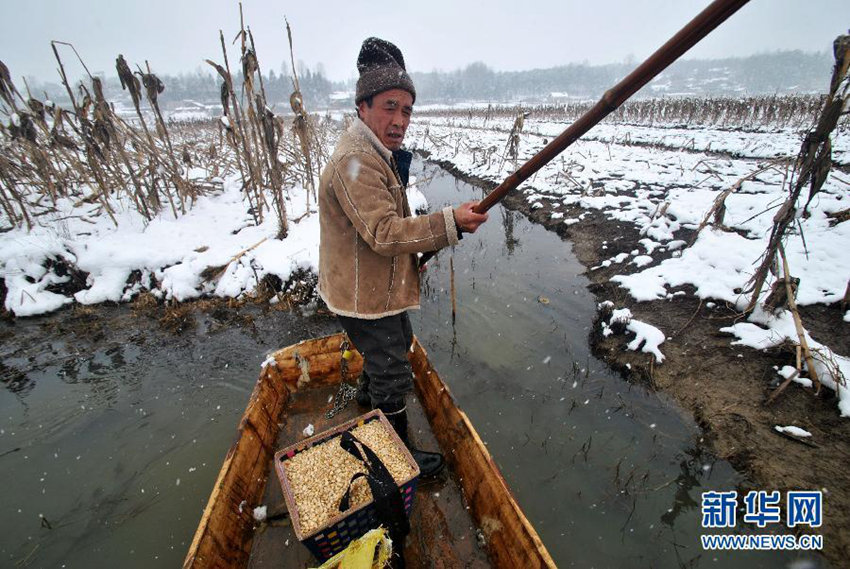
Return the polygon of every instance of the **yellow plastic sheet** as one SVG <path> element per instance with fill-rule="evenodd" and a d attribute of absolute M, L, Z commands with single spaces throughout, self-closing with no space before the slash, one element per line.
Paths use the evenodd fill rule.
<path fill-rule="evenodd" d="M 368 532 L 358 539 L 353 541 L 342 551 L 329 559 L 317 569 L 383 569 L 389 561 L 392 551 L 392 543 L 383 526 Z"/>

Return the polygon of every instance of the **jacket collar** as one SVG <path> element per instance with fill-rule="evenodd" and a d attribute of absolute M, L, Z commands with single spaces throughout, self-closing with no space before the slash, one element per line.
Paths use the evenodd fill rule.
<path fill-rule="evenodd" d="M 349 129 L 349 133 L 353 136 L 366 141 L 374 147 L 389 165 L 393 166 L 397 171 L 402 185 L 407 186 L 410 166 L 412 159 L 412 153 L 401 149 L 394 151 L 387 149 L 375 134 L 359 117 L 356 116 Z"/>
<path fill-rule="evenodd" d="M 378 138 L 372 131 L 359 117 L 356 116 L 349 129 L 349 133 L 356 137 L 369 142 L 375 148 L 388 164 L 391 164 L 392 152 L 384 146 L 382 142 Z"/>

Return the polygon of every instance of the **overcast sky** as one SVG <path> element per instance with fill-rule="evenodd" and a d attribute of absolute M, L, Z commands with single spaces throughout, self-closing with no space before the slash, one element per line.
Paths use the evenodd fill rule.
<path fill-rule="evenodd" d="M 337 81 L 355 76 L 355 62 L 361 41 L 372 34 L 395 42 L 403 51 L 409 71 L 453 70 L 478 60 L 497 70 L 520 70 L 576 63 L 641 62 L 710 2 L 703 0 L 512 1 L 466 2 L 448 0 L 371 2 L 348 0 L 276 2 L 257 0 L 243 1 L 246 22 L 254 34 L 261 68 L 279 70 L 288 56 L 284 17 L 292 24 L 296 58 L 314 69 L 321 62 L 328 77 Z M 49 43 L 52 39 L 73 42 L 91 70 L 114 75 L 114 58 L 121 52 L 132 65 L 148 60 L 154 72 L 168 74 L 212 69 L 202 62 L 206 58 L 222 61 L 218 30 L 222 29 L 229 45 L 238 29 L 238 2 L 226 0 L 4 0 L 0 6 L 0 59 L 9 67 L 15 81 L 24 76 L 56 80 L 56 64 Z M 850 0 L 753 0 L 684 57 L 693 58 L 740 56 L 783 49 L 831 52 L 831 41 L 850 26 Z M 72 75 L 76 75 L 72 52 L 62 56 Z M 236 56 L 235 46 L 231 53 L 231 64 Z"/>

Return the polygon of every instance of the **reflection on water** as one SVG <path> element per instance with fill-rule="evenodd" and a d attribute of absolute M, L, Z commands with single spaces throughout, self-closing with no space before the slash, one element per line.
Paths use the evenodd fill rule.
<path fill-rule="evenodd" d="M 437 368 L 480 433 L 520 503 L 559 566 L 644 567 L 721 566 L 782 567 L 798 557 L 791 554 L 702 552 L 699 541 L 701 491 L 734 489 L 742 482 L 727 462 L 717 460 L 705 450 L 696 424 L 664 395 L 625 381 L 588 353 L 588 333 L 594 314 L 595 301 L 569 244 L 515 212 L 496 207 L 476 234 L 466 236 L 453 251 L 443 251 L 431 262 L 423 278 L 422 310 L 414 314 L 414 327 Z M 481 198 L 481 192 L 432 167 L 419 165 L 419 176 L 435 176 L 424 190 L 432 211 L 445 205 Z M 449 265 L 453 254 L 458 316 L 452 327 Z"/>
<path fill-rule="evenodd" d="M 21 396 L 25 396 L 28 391 L 32 389 L 33 385 L 26 374 L 17 369 L 9 367 L 4 363 L 0 361 L 0 381 L 6 389 L 15 394 Z"/>
<path fill-rule="evenodd" d="M 504 230 L 504 236 L 505 252 L 507 256 L 512 256 L 519 243 L 514 234 L 514 224 L 515 216 L 519 216 L 520 214 L 505 208 L 500 207 L 499 210 L 502 219 L 502 223 Z"/>
<path fill-rule="evenodd" d="M 209 317 L 199 312 L 195 328 L 178 337 L 162 330 L 156 320 L 134 315 L 128 307 L 98 307 L 96 325 L 90 328 L 69 310 L 43 318 L 22 320 L 0 326 L 0 374 L 4 389 L 0 389 L 0 479 L 4 480 L 0 501 L 0 567 L 175 567 L 181 564 L 266 353 L 281 346 L 336 331 L 335 321 L 279 312 L 254 313 L 254 327 L 219 326 Z"/>

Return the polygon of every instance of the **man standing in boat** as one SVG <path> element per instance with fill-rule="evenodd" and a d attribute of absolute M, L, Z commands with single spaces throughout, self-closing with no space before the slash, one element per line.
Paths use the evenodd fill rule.
<path fill-rule="evenodd" d="M 319 192 L 320 240 L 319 294 L 332 312 L 336 314 L 351 341 L 365 359 L 365 372 L 358 400 L 382 410 L 410 450 L 424 477 L 436 473 L 444 466 L 441 454 L 418 451 L 409 443 L 405 397 L 413 388 L 411 367 L 407 358 L 413 335 L 407 310 L 419 308 L 420 283 L 417 253 L 435 251 L 458 243 L 462 232 L 473 233 L 489 216 L 472 211 L 477 202 L 467 202 L 454 209 L 450 207 L 428 215 L 412 217 L 405 190 L 413 154 L 401 148 L 411 116 L 416 95 L 413 83 L 406 71 L 402 53 L 394 44 L 377 38 L 368 38 L 363 43 L 357 62 L 359 76 L 355 99 L 357 117 L 340 139 L 328 164 L 322 173 Z"/>

